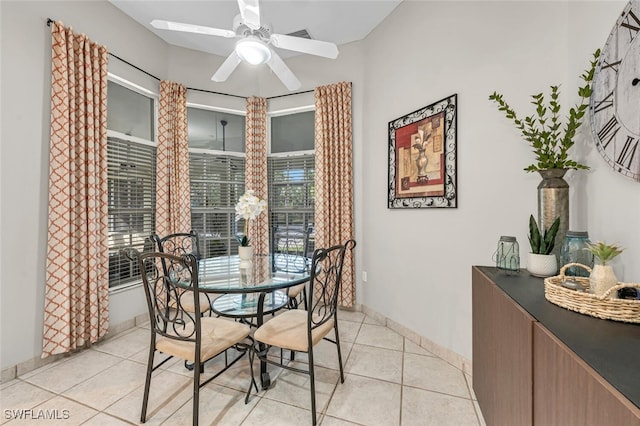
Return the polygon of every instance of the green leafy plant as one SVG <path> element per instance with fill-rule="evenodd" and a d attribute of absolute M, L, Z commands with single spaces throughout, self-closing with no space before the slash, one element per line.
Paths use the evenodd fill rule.
<path fill-rule="evenodd" d="M 528 236 L 531 248 L 531 252 L 535 254 L 540 254 L 547 255 L 551 253 L 555 245 L 555 240 L 560 224 L 560 219 L 558 216 L 550 227 L 542 235 L 533 215 L 530 215 L 529 224 L 529 234 Z"/>
<path fill-rule="evenodd" d="M 523 169 L 529 172 L 552 169 L 586 169 L 590 168 L 569 158 L 568 151 L 574 144 L 574 139 L 577 130 L 581 125 L 587 109 L 592 90 L 591 86 L 597 61 L 600 55 L 600 48 L 594 52 L 590 66 L 580 77 L 585 82 L 585 86 L 579 87 L 578 92 L 580 103 L 571 108 L 564 127 L 561 118 L 561 106 L 558 100 L 560 95 L 559 86 L 550 86 L 550 93 L 548 102 L 543 93 L 531 95 L 532 103 L 535 107 L 535 113 L 521 119 L 509 104 L 504 100 L 503 95 L 495 92 L 488 98 L 498 104 L 498 110 L 503 111 L 508 119 L 513 121 L 525 140 L 530 143 L 536 158 L 536 162 Z"/>
<path fill-rule="evenodd" d="M 250 245 L 250 238 L 245 235 L 239 234 L 235 236 L 240 246 L 245 247 L 251 246 Z"/>
<path fill-rule="evenodd" d="M 623 252 L 624 249 L 620 247 L 616 244 L 607 244 L 604 242 L 598 242 L 594 243 L 587 243 L 587 247 L 585 249 L 593 254 L 604 265 Z"/>

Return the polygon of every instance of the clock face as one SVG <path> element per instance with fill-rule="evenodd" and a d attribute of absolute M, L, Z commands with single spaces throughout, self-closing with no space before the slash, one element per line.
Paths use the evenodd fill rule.
<path fill-rule="evenodd" d="M 640 1 L 631 0 L 626 6 L 611 32 L 598 60 L 592 84 L 592 94 L 590 100 L 590 109 L 591 125 L 595 141 L 600 154 L 615 171 L 640 182 L 640 13 Z"/>

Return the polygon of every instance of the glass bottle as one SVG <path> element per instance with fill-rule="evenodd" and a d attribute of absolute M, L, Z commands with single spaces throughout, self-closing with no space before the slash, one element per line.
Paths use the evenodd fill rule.
<path fill-rule="evenodd" d="M 579 263 L 589 267 L 589 268 L 593 268 L 594 262 L 593 254 L 587 250 L 587 243 L 590 243 L 587 231 L 568 231 L 563 241 L 560 254 L 560 265 L 563 266 L 569 263 Z M 588 277 L 589 273 L 586 269 L 578 267 L 570 267 L 565 270 L 565 275 L 570 276 L 575 276 Z"/>
<path fill-rule="evenodd" d="M 518 272 L 520 267 L 519 258 L 519 245 L 515 237 L 511 236 L 501 236 L 498 242 L 497 250 L 494 254 L 493 259 L 496 263 L 496 267 L 500 270 L 506 271 L 507 273 L 514 272 Z"/>

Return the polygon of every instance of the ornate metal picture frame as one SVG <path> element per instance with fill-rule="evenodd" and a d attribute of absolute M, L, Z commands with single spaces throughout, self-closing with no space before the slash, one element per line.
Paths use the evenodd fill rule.
<path fill-rule="evenodd" d="M 389 122 L 388 151 L 388 208 L 457 208 L 457 203 L 457 93 L 446 98 Z"/>

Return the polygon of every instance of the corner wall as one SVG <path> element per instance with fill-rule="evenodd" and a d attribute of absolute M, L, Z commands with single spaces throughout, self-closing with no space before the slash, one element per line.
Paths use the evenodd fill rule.
<path fill-rule="evenodd" d="M 362 221 L 364 250 L 358 268 L 367 272 L 369 282 L 361 284 L 360 303 L 443 347 L 471 360 L 471 265 L 490 265 L 500 235 L 515 235 L 520 245 L 521 268 L 529 248 L 526 232 L 529 214 L 536 214 L 538 176 L 521 170 L 534 161 L 532 153 L 513 125 L 487 98 L 494 90 L 503 94 L 516 110 L 530 115 L 530 95 L 545 90 L 552 84 L 560 84 L 565 105 L 577 102 L 577 77 L 586 67 L 594 49 L 602 47 L 625 2 L 431 2 L 405 1 L 364 40 L 365 95 L 363 105 L 363 212 Z M 388 122 L 453 94 L 458 93 L 457 154 L 458 209 L 387 209 Z M 611 172 L 594 149 L 587 119 L 580 134 L 574 153 L 594 169 L 589 172 L 568 172 L 571 188 L 571 229 L 588 229 L 592 240 L 618 241 L 627 248 L 620 266 L 619 280 L 640 281 L 640 224 L 640 185 Z"/>

